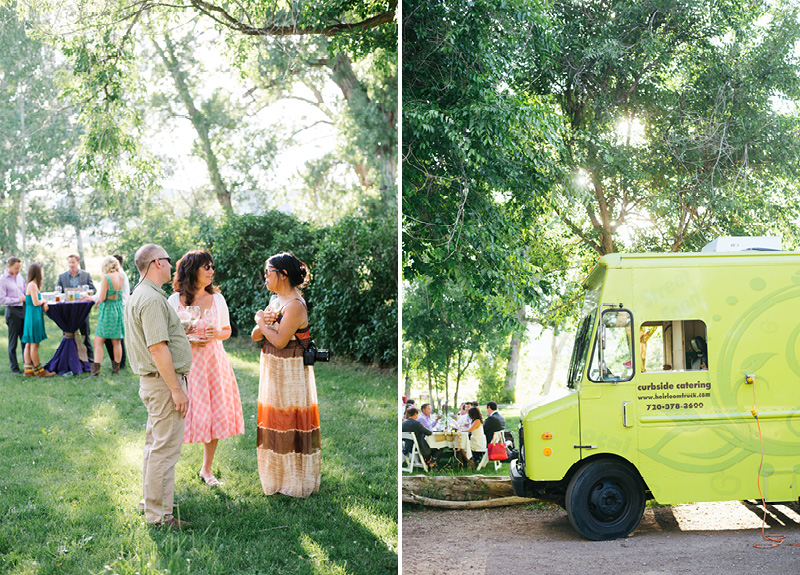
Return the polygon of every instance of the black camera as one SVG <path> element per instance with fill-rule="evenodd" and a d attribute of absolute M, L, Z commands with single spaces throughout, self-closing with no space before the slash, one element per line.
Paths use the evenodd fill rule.
<path fill-rule="evenodd" d="M 312 343 L 304 350 L 303 357 L 304 365 L 314 365 L 317 361 L 324 362 L 328 362 L 330 359 L 330 354 L 328 350 L 320 350 Z"/>

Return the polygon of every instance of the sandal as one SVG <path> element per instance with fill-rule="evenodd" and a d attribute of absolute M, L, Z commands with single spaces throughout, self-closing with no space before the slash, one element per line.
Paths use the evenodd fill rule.
<path fill-rule="evenodd" d="M 216 487 L 224 485 L 224 482 L 219 481 L 213 474 L 209 477 L 205 477 L 200 474 L 199 476 L 204 483 L 211 487 Z"/>

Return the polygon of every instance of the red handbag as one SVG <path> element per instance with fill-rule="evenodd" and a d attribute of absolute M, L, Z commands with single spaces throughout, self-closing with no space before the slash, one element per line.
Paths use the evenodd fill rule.
<path fill-rule="evenodd" d="M 488 459 L 492 461 L 502 461 L 506 460 L 508 456 L 506 452 L 506 447 L 504 443 L 490 443 L 487 445 L 488 455 Z"/>

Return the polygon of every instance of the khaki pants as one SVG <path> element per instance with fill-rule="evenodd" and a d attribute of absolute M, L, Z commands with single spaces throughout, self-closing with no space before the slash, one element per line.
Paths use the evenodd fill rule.
<path fill-rule="evenodd" d="M 157 377 L 141 376 L 139 395 L 148 412 L 143 459 L 143 500 L 146 523 L 154 523 L 162 521 L 172 515 L 174 498 L 174 469 L 180 455 L 184 430 L 184 421 L 179 411 L 175 410 L 170 390 L 163 378 Z M 183 392 L 187 391 L 186 377 L 178 374 Z"/>

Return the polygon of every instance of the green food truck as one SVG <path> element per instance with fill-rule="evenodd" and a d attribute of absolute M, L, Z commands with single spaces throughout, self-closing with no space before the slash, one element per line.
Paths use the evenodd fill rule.
<path fill-rule="evenodd" d="M 564 507 L 574 528 L 590 540 L 622 538 L 638 527 L 647 498 L 666 504 L 752 499 L 773 502 L 797 501 L 800 466 L 800 253 L 752 250 L 726 253 L 614 254 L 602 257 L 583 284 L 586 291 L 583 317 L 577 332 L 565 391 L 542 398 L 522 411 L 519 432 L 520 458 L 510 471 L 516 495 L 553 500 Z"/>

